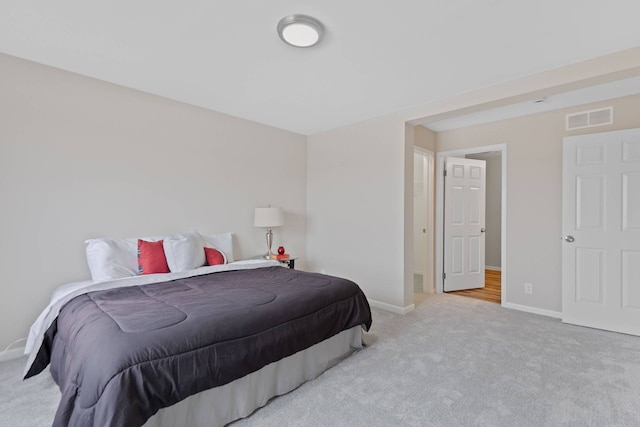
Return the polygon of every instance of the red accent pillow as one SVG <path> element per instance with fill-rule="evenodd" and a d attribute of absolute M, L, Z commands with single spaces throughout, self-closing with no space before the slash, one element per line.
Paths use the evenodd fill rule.
<path fill-rule="evenodd" d="M 167 262 L 163 246 L 163 240 L 155 242 L 151 242 L 138 239 L 138 266 L 139 274 L 167 273 L 170 271 Z"/>
<path fill-rule="evenodd" d="M 207 262 L 208 266 L 218 265 L 227 263 L 225 254 L 220 251 L 214 248 L 204 247 L 205 255 Z"/>

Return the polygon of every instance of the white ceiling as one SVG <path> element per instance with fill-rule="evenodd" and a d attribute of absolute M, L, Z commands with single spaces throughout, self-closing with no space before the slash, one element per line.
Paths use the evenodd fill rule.
<path fill-rule="evenodd" d="M 311 134 L 385 114 L 439 101 L 468 91 L 640 45 L 640 0 L 417 0 L 390 1 L 378 0 L 286 0 L 207 0 L 115 0 L 99 2 L 80 0 L 0 0 L 0 52 L 303 134 Z M 295 13 L 309 14 L 323 21 L 327 33 L 319 46 L 309 49 L 296 49 L 281 42 L 275 29 L 280 17 Z"/>

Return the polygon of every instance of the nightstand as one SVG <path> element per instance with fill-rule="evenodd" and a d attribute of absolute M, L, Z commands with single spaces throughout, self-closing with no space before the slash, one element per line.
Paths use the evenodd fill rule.
<path fill-rule="evenodd" d="M 295 269 L 295 260 L 299 258 L 296 257 L 291 257 L 287 259 L 277 260 L 277 261 L 288 266 L 289 269 Z"/>
<path fill-rule="evenodd" d="M 278 260 L 271 258 L 271 260 L 275 260 L 285 265 L 290 269 L 295 269 L 295 260 L 299 258 L 297 257 L 291 257 L 286 259 Z M 264 255 L 258 255 L 250 258 L 249 259 L 253 260 L 257 259 L 262 260 L 270 259 L 265 257 Z"/>

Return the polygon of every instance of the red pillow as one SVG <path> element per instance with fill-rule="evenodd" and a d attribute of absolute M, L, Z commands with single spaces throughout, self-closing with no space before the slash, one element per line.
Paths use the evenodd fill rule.
<path fill-rule="evenodd" d="M 227 263 L 225 254 L 220 251 L 214 248 L 204 247 L 205 255 L 207 262 L 209 266 L 218 265 Z"/>
<path fill-rule="evenodd" d="M 167 262 L 163 246 L 163 240 L 156 242 L 151 242 L 138 239 L 138 266 L 139 274 L 167 273 L 170 271 Z"/>

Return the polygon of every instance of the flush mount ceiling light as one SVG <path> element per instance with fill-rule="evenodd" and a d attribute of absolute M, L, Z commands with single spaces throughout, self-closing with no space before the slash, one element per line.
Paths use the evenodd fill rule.
<path fill-rule="evenodd" d="M 295 47 L 311 47 L 318 43 L 322 38 L 324 31 L 324 25 L 318 20 L 310 16 L 299 14 L 286 16 L 279 21 L 277 27 L 278 34 L 283 41 L 288 44 Z"/>

